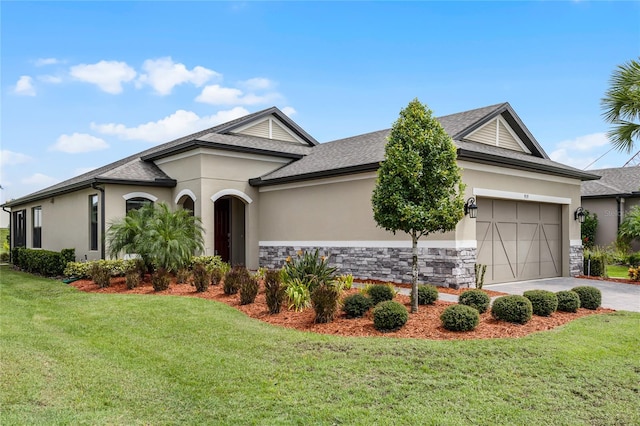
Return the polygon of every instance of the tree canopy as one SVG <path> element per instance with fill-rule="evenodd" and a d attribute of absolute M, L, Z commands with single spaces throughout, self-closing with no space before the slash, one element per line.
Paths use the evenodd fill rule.
<path fill-rule="evenodd" d="M 640 62 L 636 60 L 632 60 L 617 67 L 610 80 L 610 87 L 601 102 L 604 111 L 603 113 L 605 120 L 613 125 L 608 134 L 611 142 L 618 150 L 631 152 L 640 134 Z"/>

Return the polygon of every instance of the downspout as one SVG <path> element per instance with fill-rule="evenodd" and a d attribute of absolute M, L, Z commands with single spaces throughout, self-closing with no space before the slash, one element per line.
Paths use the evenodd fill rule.
<path fill-rule="evenodd" d="M 11 263 L 12 250 L 12 246 L 13 234 L 11 224 L 12 217 L 12 213 L 10 210 L 6 210 L 6 206 L 3 205 L 1 209 L 9 214 L 9 232 L 10 236 L 9 241 L 9 260 Z"/>
<path fill-rule="evenodd" d="M 105 260 L 105 247 L 106 236 L 105 234 L 106 230 L 105 207 L 105 199 L 106 199 L 104 187 L 98 186 L 96 182 L 93 182 L 91 186 L 92 188 L 97 190 L 101 192 L 100 210 L 101 224 L 100 223 L 101 231 L 100 233 L 101 237 L 101 259 Z"/>

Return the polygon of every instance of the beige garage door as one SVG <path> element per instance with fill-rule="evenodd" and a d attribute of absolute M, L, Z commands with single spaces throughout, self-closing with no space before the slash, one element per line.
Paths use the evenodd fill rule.
<path fill-rule="evenodd" d="M 561 206 L 554 204 L 515 201 L 481 198 L 477 200 L 478 210 L 477 225 L 478 263 L 487 265 L 485 284 L 562 276 L 562 258 Z"/>

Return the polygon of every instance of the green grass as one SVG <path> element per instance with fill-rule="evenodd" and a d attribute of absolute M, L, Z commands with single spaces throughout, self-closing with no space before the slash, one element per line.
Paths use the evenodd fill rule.
<path fill-rule="evenodd" d="M 8 244 L 4 245 L 7 241 L 7 237 L 9 234 L 9 229 L 7 228 L 0 228 L 0 254 L 4 253 L 8 253 Z"/>
<path fill-rule="evenodd" d="M 457 425 L 470 424 L 592 424 L 640 424 L 640 356 L 638 351 L 640 314 L 626 312 L 589 316 L 553 330 L 518 339 L 443 341 L 379 338 L 344 338 L 299 332 L 264 324 L 220 303 L 194 298 L 161 296 L 86 294 L 58 282 L 34 277 L 2 268 L 0 272 L 0 408 L 0 425 L 47 424 L 135 425 L 152 424 L 419 424 Z"/>
<path fill-rule="evenodd" d="M 606 268 L 607 276 L 611 278 L 622 278 L 627 279 L 629 278 L 628 269 L 629 271 L 629 266 L 619 265 L 607 265 Z"/>

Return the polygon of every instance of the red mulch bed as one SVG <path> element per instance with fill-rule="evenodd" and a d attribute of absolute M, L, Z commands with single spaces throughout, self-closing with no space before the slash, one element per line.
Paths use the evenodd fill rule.
<path fill-rule="evenodd" d="M 446 287 L 442 287 L 438 286 L 437 288 L 440 293 L 445 293 L 455 295 L 459 295 L 466 291 L 470 288 L 465 288 L 455 289 Z M 507 295 L 508 293 L 501 292 L 485 289 L 481 290 L 491 297 Z M 362 283 L 364 284 L 368 283 L 377 284 L 389 284 L 385 281 L 373 280 L 366 280 L 354 279 L 354 282 Z M 411 289 L 413 284 L 399 283 L 390 283 L 397 287 Z"/>
<path fill-rule="evenodd" d="M 371 311 L 364 317 L 357 319 L 347 319 L 342 312 L 329 324 L 314 324 L 314 309 L 309 308 L 302 312 L 289 311 L 285 306 L 279 314 L 270 315 L 267 309 L 264 292 L 262 286 L 254 304 L 240 306 L 239 295 L 225 296 L 221 285 L 210 286 L 207 292 L 199 293 L 189 284 L 172 284 L 168 290 L 155 293 L 147 276 L 140 286 L 132 290 L 126 288 L 124 278 L 113 278 L 110 287 L 101 289 L 90 280 L 79 280 L 69 284 L 84 292 L 161 295 L 188 296 L 219 301 L 237 309 L 251 317 L 275 325 L 310 332 L 346 336 L 379 336 L 403 338 L 415 338 L 444 340 L 461 339 L 478 339 L 516 337 L 521 337 L 534 332 L 549 330 L 567 323 L 575 319 L 588 315 L 614 312 L 614 310 L 601 308 L 595 311 L 580 308 L 577 313 L 554 312 L 550 317 L 533 316 L 530 322 L 524 325 L 513 324 L 493 319 L 489 313 L 481 314 L 480 324 L 473 332 L 453 332 L 445 330 L 441 325 L 439 317 L 442 311 L 452 303 L 437 301 L 435 305 L 421 306 L 417 314 L 410 314 L 407 324 L 397 332 L 381 333 L 374 328 Z M 409 296 L 397 295 L 395 299 L 410 309 Z M 346 294 L 357 293 L 358 289 L 350 289 Z"/>
<path fill-rule="evenodd" d="M 605 278 L 593 276 L 586 276 L 582 275 L 577 277 L 578 278 L 593 280 L 602 281 L 608 281 L 612 282 L 628 284 L 635 285 L 640 285 L 640 281 L 633 281 L 628 279 L 616 278 Z"/>

